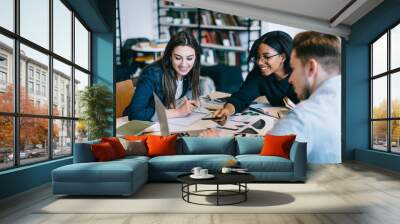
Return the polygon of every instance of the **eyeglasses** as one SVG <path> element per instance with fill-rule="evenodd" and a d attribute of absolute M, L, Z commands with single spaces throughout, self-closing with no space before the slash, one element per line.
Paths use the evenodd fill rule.
<path fill-rule="evenodd" d="M 280 53 L 277 53 L 277 54 L 269 56 L 263 55 L 260 57 L 258 54 L 256 57 L 252 58 L 252 62 L 256 63 L 257 62 L 261 59 L 263 63 L 268 62 L 270 58 L 274 57 L 278 55 L 280 55 Z"/>

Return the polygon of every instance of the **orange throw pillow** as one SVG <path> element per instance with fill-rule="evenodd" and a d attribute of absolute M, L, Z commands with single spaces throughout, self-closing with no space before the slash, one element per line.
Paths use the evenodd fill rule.
<path fill-rule="evenodd" d="M 155 157 L 153 156 L 170 155 L 175 155 L 176 153 L 176 145 L 177 135 L 165 136 L 154 136 L 152 135 L 147 137 L 148 156 Z"/>
<path fill-rule="evenodd" d="M 125 137 L 124 137 L 126 140 L 135 141 L 139 140 L 144 141 L 146 141 L 148 137 L 147 135 L 143 136 L 129 135 L 125 135 Z"/>
<path fill-rule="evenodd" d="M 276 136 L 268 134 L 264 136 L 264 144 L 262 149 L 260 153 L 260 155 L 265 156 L 278 156 L 283 157 L 287 159 L 290 159 L 290 149 L 294 141 L 295 141 L 296 135 Z"/>
<path fill-rule="evenodd" d="M 93 144 L 91 145 L 91 149 L 97 161 L 101 161 L 99 162 L 105 161 L 109 161 L 117 158 L 117 157 L 114 150 L 112 146 L 109 142 L 104 142 L 97 144 Z"/>
<path fill-rule="evenodd" d="M 126 151 L 121 143 L 118 138 L 114 137 L 103 137 L 101 140 L 101 142 L 109 142 L 112 147 L 114 151 L 117 158 L 125 157 L 126 155 Z"/>

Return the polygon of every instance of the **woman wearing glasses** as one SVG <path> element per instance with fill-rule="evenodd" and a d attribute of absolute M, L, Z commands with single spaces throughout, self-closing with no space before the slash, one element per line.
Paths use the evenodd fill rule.
<path fill-rule="evenodd" d="M 290 56 L 292 44 L 292 39 L 287 33 L 280 31 L 273 31 L 265 34 L 255 41 L 249 53 L 249 60 L 254 62 L 254 67 L 248 76 L 238 92 L 232 94 L 223 108 L 216 111 L 213 116 L 220 118 L 217 122 L 224 123 L 228 117 L 247 108 L 253 100 L 260 96 L 265 96 L 272 106 L 285 106 L 284 99 L 287 96 L 293 103 L 298 103 L 299 101 L 293 87 L 288 81 L 291 73 L 290 62 Z"/>

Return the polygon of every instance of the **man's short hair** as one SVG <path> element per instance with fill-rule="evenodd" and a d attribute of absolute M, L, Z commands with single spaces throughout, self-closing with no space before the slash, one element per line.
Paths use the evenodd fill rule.
<path fill-rule="evenodd" d="M 300 59 L 303 64 L 304 65 L 311 57 L 318 61 L 323 68 L 328 71 L 335 71 L 340 70 L 341 66 L 341 42 L 339 37 L 333 35 L 325 34 L 320 33 L 312 31 L 305 31 L 307 32 L 302 32 L 296 35 L 293 41 L 293 48 L 292 50 L 296 52 L 296 56 Z"/>

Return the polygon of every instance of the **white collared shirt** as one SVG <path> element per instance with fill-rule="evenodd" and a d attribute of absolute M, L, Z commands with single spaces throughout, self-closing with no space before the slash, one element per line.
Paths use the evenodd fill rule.
<path fill-rule="evenodd" d="M 296 141 L 303 142 L 307 142 L 307 161 L 310 163 L 341 163 L 341 75 L 336 75 L 324 81 L 311 95 L 308 99 L 297 104 L 295 108 L 280 119 L 269 133 L 273 135 L 281 135 L 296 134 Z"/>

